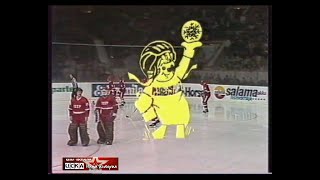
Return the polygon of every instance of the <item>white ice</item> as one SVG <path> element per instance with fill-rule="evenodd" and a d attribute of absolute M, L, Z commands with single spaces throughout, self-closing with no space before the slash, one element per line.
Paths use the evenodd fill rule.
<path fill-rule="evenodd" d="M 134 100 L 128 100 L 124 107 L 121 108 L 115 121 L 115 137 L 113 145 L 109 146 L 105 145 L 98 145 L 96 142 L 98 137 L 92 112 L 89 117 L 88 130 L 91 141 L 88 147 L 82 147 L 79 139 L 78 146 L 68 146 L 66 142 L 70 139 L 67 132 L 69 121 L 67 109 L 69 101 L 53 100 L 52 105 L 52 173 L 102 173 L 106 174 L 117 173 L 131 174 L 142 173 L 175 173 L 173 174 L 185 173 L 268 173 L 268 105 L 255 104 L 250 102 L 242 103 L 238 102 L 232 103 L 209 101 L 209 114 L 202 114 L 202 107 L 200 98 L 189 99 L 192 115 L 191 126 L 195 129 L 187 139 L 175 139 L 175 127 L 169 127 L 167 137 L 163 140 L 143 140 L 145 128 L 145 124 L 138 112 L 132 114 L 132 120 L 125 117 L 127 115 L 131 115 L 134 110 Z M 62 171 L 62 157 L 102 157 L 119 157 L 119 171 Z"/>

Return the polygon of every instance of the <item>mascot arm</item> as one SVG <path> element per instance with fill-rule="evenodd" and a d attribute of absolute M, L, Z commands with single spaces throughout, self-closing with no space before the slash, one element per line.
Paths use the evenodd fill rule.
<path fill-rule="evenodd" d="M 197 42 L 187 43 L 188 42 L 184 42 L 180 45 L 184 47 L 184 51 L 183 56 L 180 62 L 178 68 L 177 66 L 176 72 L 177 76 L 181 79 L 184 79 L 185 75 L 187 72 L 189 67 L 190 61 L 194 56 L 195 48 L 202 46 L 202 43 L 198 41 Z"/>

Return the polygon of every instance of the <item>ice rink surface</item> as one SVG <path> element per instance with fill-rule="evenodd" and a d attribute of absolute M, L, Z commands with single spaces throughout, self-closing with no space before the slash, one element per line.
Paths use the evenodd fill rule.
<path fill-rule="evenodd" d="M 69 138 L 67 131 L 69 122 L 68 113 L 68 108 L 69 100 L 64 101 L 52 99 L 52 173 L 98 173 L 111 174 L 115 173 L 128 174 L 144 174 L 155 173 L 159 174 L 164 173 L 169 174 L 190 173 L 194 174 L 203 173 L 207 174 L 228 173 L 268 173 L 268 105 L 249 102 L 215 102 L 209 99 L 209 114 L 202 114 L 202 106 L 200 97 L 188 99 L 192 114 L 191 126 L 194 130 L 187 139 L 175 139 L 175 127 L 169 127 L 166 138 L 162 140 L 144 140 L 145 124 L 140 114 L 137 112 L 132 115 L 130 120 L 124 116 L 131 115 L 134 110 L 134 99 L 127 99 L 125 106 L 118 111 L 118 115 L 115 121 L 115 138 L 112 146 L 96 144 L 98 137 L 93 112 L 91 109 L 88 125 L 88 132 L 91 140 L 89 146 L 85 147 L 81 146 L 80 139 L 77 146 L 68 147 L 67 142 Z M 62 171 L 62 157 L 119 157 L 119 171 Z"/>

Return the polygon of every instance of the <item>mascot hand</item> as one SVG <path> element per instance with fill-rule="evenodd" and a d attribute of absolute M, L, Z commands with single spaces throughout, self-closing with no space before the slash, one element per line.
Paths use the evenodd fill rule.
<path fill-rule="evenodd" d="M 193 58 L 195 50 L 194 52 L 194 50 L 195 48 L 203 46 L 201 45 L 203 44 L 199 41 L 195 42 L 188 43 L 186 42 L 181 43 L 181 47 L 182 45 L 185 49 L 184 48 L 184 53 L 183 55 L 191 59 L 192 58 Z"/>

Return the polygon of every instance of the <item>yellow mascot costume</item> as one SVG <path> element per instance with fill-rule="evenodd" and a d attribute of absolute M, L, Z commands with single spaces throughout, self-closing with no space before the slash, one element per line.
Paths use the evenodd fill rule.
<path fill-rule="evenodd" d="M 129 79 L 135 80 L 145 87 L 143 91 L 139 96 L 135 104 L 136 107 L 142 115 L 146 122 L 158 117 L 161 122 L 161 126 L 152 133 L 153 139 L 164 139 L 168 125 L 174 125 L 177 127 L 176 132 L 176 138 L 185 138 L 190 132 L 190 128 L 187 127 L 190 122 L 190 111 L 188 103 L 182 91 L 182 80 L 186 79 L 191 70 L 196 69 L 198 65 L 189 66 L 190 62 L 194 56 L 195 48 L 202 46 L 202 43 L 199 41 L 202 35 L 202 29 L 200 25 L 197 21 L 188 21 L 182 28 L 182 36 L 185 41 L 180 44 L 184 47 L 183 56 L 178 66 L 175 65 L 176 59 L 176 53 L 172 45 L 165 41 L 154 41 L 148 44 L 143 50 L 140 56 L 140 60 L 139 62 L 141 70 L 148 79 L 146 83 L 141 83 L 135 75 L 128 73 Z"/>

